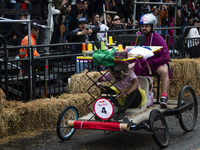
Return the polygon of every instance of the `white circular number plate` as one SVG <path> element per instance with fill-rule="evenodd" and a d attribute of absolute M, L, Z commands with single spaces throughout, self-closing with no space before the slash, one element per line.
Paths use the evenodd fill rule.
<path fill-rule="evenodd" d="M 96 100 L 93 107 L 94 111 L 97 116 L 98 117 L 103 120 L 107 120 L 111 118 L 114 112 L 114 108 L 112 104 L 108 99 L 104 98 L 100 98 Z"/>

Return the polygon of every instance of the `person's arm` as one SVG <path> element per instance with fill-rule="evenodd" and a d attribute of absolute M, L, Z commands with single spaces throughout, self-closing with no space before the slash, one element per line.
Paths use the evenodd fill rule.
<path fill-rule="evenodd" d="M 135 78 L 131 81 L 132 82 L 132 84 L 128 91 L 125 92 L 124 93 L 121 93 L 119 94 L 119 98 L 122 98 L 127 96 L 127 94 L 129 95 L 137 89 L 139 85 L 138 80 L 137 78 Z M 126 93 L 128 93 L 126 94 Z"/>
<path fill-rule="evenodd" d="M 115 5 L 115 0 L 112 0 L 112 4 L 115 8 L 116 3 Z"/>
<path fill-rule="evenodd" d="M 69 37 L 73 39 L 76 38 L 81 35 L 81 31 L 77 30 L 74 30 L 69 33 Z"/>
<path fill-rule="evenodd" d="M 17 37 L 18 38 L 24 38 L 26 35 L 23 34 L 21 30 L 22 30 L 20 26 L 23 26 L 20 24 L 18 24 L 14 27 L 16 27 L 15 30 L 15 34 Z"/>
<path fill-rule="evenodd" d="M 66 7 L 65 4 L 67 3 L 66 0 L 62 0 L 62 4 L 58 7 L 56 8 L 60 10 L 61 10 Z"/>
<path fill-rule="evenodd" d="M 24 53 L 22 52 L 24 51 L 22 47 L 19 51 L 19 54 L 18 55 L 20 59 L 23 59 L 24 58 L 27 52 L 27 49 L 26 47 L 25 50 L 26 53 Z M 29 45 L 28 44 L 28 40 L 24 38 L 21 42 L 21 46 Z"/>
<path fill-rule="evenodd" d="M 92 32 L 92 33 L 96 33 L 100 31 L 100 26 L 99 25 L 95 25 L 95 26 L 91 28 Z"/>
<path fill-rule="evenodd" d="M 151 66 L 155 64 L 155 65 L 158 64 L 166 64 L 164 63 L 169 62 L 170 58 L 169 50 L 166 48 L 165 50 L 164 47 L 163 47 L 159 53 L 160 57 L 156 58 L 150 58 L 154 61 L 153 62 L 149 59 L 147 59 L 148 64 L 150 65 L 148 66 Z M 157 43 L 159 44 L 155 46 L 163 46 L 160 42 Z"/>

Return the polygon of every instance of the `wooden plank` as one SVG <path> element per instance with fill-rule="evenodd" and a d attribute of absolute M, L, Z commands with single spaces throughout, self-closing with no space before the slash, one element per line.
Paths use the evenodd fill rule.
<path fill-rule="evenodd" d="M 155 104 L 151 107 L 146 109 L 145 111 L 141 112 L 140 113 L 140 108 L 136 108 L 130 109 L 129 107 L 128 112 L 125 112 L 125 117 L 128 117 L 130 121 L 134 124 L 137 124 L 143 122 L 141 121 L 149 120 L 149 117 L 150 113 L 153 109 L 157 109 L 162 112 L 163 112 L 169 109 L 173 109 L 177 107 L 177 105 L 171 105 L 173 104 L 167 105 L 169 106 L 165 109 L 161 108 L 160 105 L 157 104 L 156 106 Z M 77 120 L 89 120 L 93 115 L 93 113 L 91 113 L 87 114 L 87 115 L 80 118 Z M 170 102 L 175 103 L 178 101 L 176 100 Z M 91 120 L 95 120 L 94 116 Z M 123 120 L 119 120 L 120 122 Z M 112 121 L 114 121 L 113 119 Z"/>
<path fill-rule="evenodd" d="M 145 111 L 138 114 L 137 115 L 127 116 L 131 121 L 133 124 L 137 124 L 143 121 L 148 120 L 149 120 L 149 117 L 150 113 L 153 109 L 157 109 L 162 112 L 166 111 L 168 109 L 173 109 L 177 107 L 177 105 L 168 105 L 167 109 L 160 108 L 160 107 L 159 105 L 155 105 L 151 107 L 146 109 Z"/>
<path fill-rule="evenodd" d="M 87 115 L 80 118 L 77 120 L 89 120 L 93 115 L 93 113 L 91 113 L 87 114 Z M 95 120 L 94 116 L 92 119 L 93 120 Z"/>

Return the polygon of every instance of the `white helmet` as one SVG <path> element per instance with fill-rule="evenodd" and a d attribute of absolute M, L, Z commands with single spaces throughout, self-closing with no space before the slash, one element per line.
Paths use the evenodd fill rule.
<path fill-rule="evenodd" d="M 155 16 L 151 14 L 145 14 L 141 16 L 139 20 L 139 23 L 140 25 L 145 24 L 152 24 L 153 26 L 152 32 L 153 31 L 157 30 L 156 29 L 157 21 Z"/>

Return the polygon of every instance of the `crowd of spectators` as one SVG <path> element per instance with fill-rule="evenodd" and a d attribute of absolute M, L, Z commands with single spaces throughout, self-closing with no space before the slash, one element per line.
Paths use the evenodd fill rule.
<path fill-rule="evenodd" d="M 77 29 L 78 25 L 78 19 L 81 17 L 85 17 L 87 20 L 87 24 L 92 25 L 100 25 L 100 31 L 110 30 L 114 30 L 131 28 L 134 24 L 137 29 L 139 18 L 144 14 L 148 13 L 152 13 L 156 17 L 157 21 L 157 28 L 174 27 L 180 27 L 183 29 L 187 26 L 194 26 L 193 20 L 196 19 L 196 20 L 200 19 L 200 12 L 199 1 L 189 0 L 183 0 L 180 6 L 173 5 L 174 0 L 139 0 L 142 2 L 158 2 L 157 5 L 150 4 L 146 3 L 142 4 L 137 4 L 135 12 L 135 22 L 133 23 L 133 11 L 134 6 L 132 0 L 54 0 L 52 4 L 52 18 L 53 22 L 51 26 L 51 42 L 52 44 L 56 43 L 75 42 L 69 35 L 73 30 Z M 48 17 L 48 4 L 47 0 L 11 0 L 9 1 L 5 0 L 5 8 L 10 9 L 28 9 L 31 15 L 31 20 L 41 25 L 47 25 Z M 180 35 L 183 33 L 179 30 L 176 30 L 176 40 L 174 42 L 172 37 L 169 40 L 169 45 L 172 46 L 176 41 L 177 47 L 177 49 L 181 49 L 181 39 Z M 47 30 L 43 28 L 40 28 L 40 32 L 37 40 L 37 44 L 43 44 L 47 43 L 45 34 Z M 14 42 L 15 45 L 19 45 L 19 41 L 16 43 L 15 41 L 23 38 L 26 35 L 21 35 L 20 37 L 18 33 L 10 35 L 11 31 L 10 30 L 8 38 L 10 42 Z M 168 35 L 173 36 L 174 32 L 173 30 L 157 30 L 156 32 L 164 36 Z M 106 14 L 106 21 L 104 21 L 103 14 L 103 6 L 105 3 L 105 10 L 110 11 L 116 11 L 118 15 Z M 105 34 L 99 33 L 101 40 L 105 40 Z M 175 7 L 178 7 L 176 19 L 176 25 L 175 22 Z M 172 5 L 163 5 L 162 2 L 167 3 L 172 3 Z M 61 31 L 61 25 L 65 25 L 65 29 Z M 189 32 L 187 29 L 185 37 Z M 22 29 L 23 34 L 25 33 L 24 29 Z M 13 18 L 17 19 L 16 16 Z M 108 34 L 112 35 L 113 33 Z"/>

